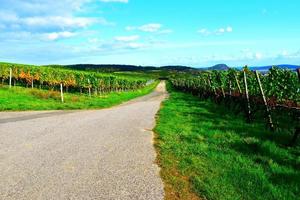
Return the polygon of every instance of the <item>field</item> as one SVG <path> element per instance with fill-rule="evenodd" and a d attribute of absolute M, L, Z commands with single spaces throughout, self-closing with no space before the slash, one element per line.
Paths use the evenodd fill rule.
<path fill-rule="evenodd" d="M 161 175 L 166 184 L 167 199 L 198 199 L 197 196 L 204 199 L 263 199 L 299 199 L 300 159 L 300 147 L 286 147 L 286 142 L 290 137 L 284 133 L 273 133 L 265 127 L 263 123 L 246 124 L 242 114 L 237 115 L 224 106 L 216 104 L 210 101 L 204 101 L 191 95 L 176 91 L 169 85 L 170 98 L 163 103 L 162 108 L 158 115 L 158 123 L 155 129 L 156 135 L 156 147 L 159 153 L 158 162 L 162 168 Z"/>
<path fill-rule="evenodd" d="M 84 95 L 77 93 L 74 94 L 70 93 L 64 94 L 64 103 L 61 102 L 60 92 L 56 91 L 52 91 L 17 87 L 9 89 L 7 86 L 0 87 L 0 111 L 40 110 L 62 110 L 85 109 L 98 109 L 110 107 L 150 93 L 157 86 L 157 81 L 145 87 L 137 90 L 126 92 L 114 92 L 106 94 L 94 96 Z"/>

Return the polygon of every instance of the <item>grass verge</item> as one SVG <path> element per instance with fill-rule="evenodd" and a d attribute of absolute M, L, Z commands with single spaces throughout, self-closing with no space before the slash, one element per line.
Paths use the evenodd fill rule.
<path fill-rule="evenodd" d="M 263 200 L 279 199 L 291 200 L 300 199 L 300 145 L 290 148 L 285 146 L 288 137 L 282 133 L 270 133 L 262 123 L 246 124 L 243 116 L 234 114 L 224 107 L 208 101 L 202 101 L 191 95 L 178 92 L 168 86 L 170 98 L 164 102 L 158 116 L 157 125 L 155 129 L 156 135 L 156 148 L 158 152 L 158 161 L 161 167 L 161 175 L 165 183 L 166 199 L 187 199 L 234 200 L 244 199 Z"/>
<path fill-rule="evenodd" d="M 127 101 L 135 98 L 141 96 L 148 94 L 153 91 L 156 86 L 157 86 L 158 82 L 156 82 L 142 89 L 136 91 L 122 92 L 114 92 L 106 95 L 94 96 L 90 97 L 86 95 L 64 93 L 65 104 L 60 102 L 60 93 L 56 91 L 41 90 L 35 89 L 31 89 L 19 87 L 14 87 L 10 89 L 7 87 L 0 87 L 0 111 L 13 111 L 36 110 L 61 110 L 84 109 L 94 109 L 105 108 L 120 104 Z"/>

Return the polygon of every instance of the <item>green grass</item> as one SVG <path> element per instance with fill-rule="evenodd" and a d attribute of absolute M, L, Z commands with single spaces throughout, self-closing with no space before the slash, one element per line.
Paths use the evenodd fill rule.
<path fill-rule="evenodd" d="M 156 134 L 156 147 L 158 151 L 158 161 L 162 169 L 161 174 L 164 180 L 167 199 L 196 199 L 195 194 L 202 199 L 225 200 L 245 200 L 249 199 L 258 200 L 293 200 L 300 199 L 300 143 L 295 147 L 286 147 L 285 145 L 291 136 L 284 133 L 270 133 L 262 123 L 246 124 L 243 116 L 234 114 L 223 106 L 215 104 L 209 101 L 203 101 L 191 95 L 175 91 L 169 86 L 170 98 L 164 102 L 158 116 L 158 122 L 155 130 Z"/>
<path fill-rule="evenodd" d="M 105 108 L 120 104 L 121 103 L 149 93 L 157 86 L 157 82 L 137 91 L 121 92 L 114 92 L 106 95 L 94 96 L 90 97 L 86 95 L 64 93 L 65 103 L 61 103 L 60 96 L 60 92 L 53 92 L 45 90 L 32 89 L 19 87 L 14 87 L 10 89 L 7 87 L 0 87 L 0 111 L 10 111 L 33 110 L 61 110 L 84 109 L 94 109 Z"/>

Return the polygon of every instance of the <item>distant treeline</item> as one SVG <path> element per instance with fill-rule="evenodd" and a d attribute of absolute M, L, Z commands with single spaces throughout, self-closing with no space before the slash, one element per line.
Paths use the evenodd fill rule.
<path fill-rule="evenodd" d="M 157 70 L 160 68 L 149 66 L 144 66 L 126 65 L 107 65 L 99 64 L 101 65 L 91 64 L 78 64 L 74 65 L 66 65 L 63 67 L 78 70 L 88 70 L 106 72 L 125 71 L 148 71 Z"/>
<path fill-rule="evenodd" d="M 69 65 L 59 66 L 61 67 L 78 70 L 87 70 L 92 71 L 107 72 L 126 71 L 145 71 L 143 72 L 152 71 L 159 71 L 163 70 L 170 71 L 189 71 L 198 70 L 198 69 L 186 66 L 173 65 L 167 66 L 156 67 L 152 66 L 145 66 L 127 65 L 107 64 L 77 64 L 73 65 Z"/>

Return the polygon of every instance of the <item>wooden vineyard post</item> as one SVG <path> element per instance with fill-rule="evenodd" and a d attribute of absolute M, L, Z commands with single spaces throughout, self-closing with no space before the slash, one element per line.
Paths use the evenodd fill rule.
<path fill-rule="evenodd" d="M 63 84 L 61 82 L 60 86 L 61 98 L 61 102 L 64 103 L 64 99 L 63 90 Z"/>
<path fill-rule="evenodd" d="M 230 79 L 229 81 L 229 95 L 231 98 L 232 94 L 232 83 Z"/>
<path fill-rule="evenodd" d="M 224 99 L 226 97 L 225 92 L 223 87 L 221 85 L 221 89 L 223 97 Z"/>
<path fill-rule="evenodd" d="M 207 79 L 208 87 L 210 91 L 212 89 L 210 79 L 210 75 Z M 208 93 L 208 92 L 207 91 L 207 93 Z"/>
<path fill-rule="evenodd" d="M 98 86 L 96 86 L 95 85 L 94 91 L 96 97 L 98 94 Z M 97 84 L 98 85 L 99 82 L 97 78 L 96 80 Z"/>
<path fill-rule="evenodd" d="M 212 87 L 212 82 L 210 78 L 211 78 L 209 75 L 208 79 L 209 87 L 214 91 L 215 97 L 217 97 L 217 93 L 215 89 L 215 88 Z"/>
<path fill-rule="evenodd" d="M 208 85 L 211 89 L 211 84 L 210 77 L 208 77 Z"/>
<path fill-rule="evenodd" d="M 242 94 L 242 91 L 238 80 L 236 74 L 234 74 L 235 80 L 238 87 L 239 93 Z"/>
<path fill-rule="evenodd" d="M 61 82 L 60 86 L 61 100 L 62 103 L 64 103 L 64 99 L 63 88 L 63 84 Z"/>
<path fill-rule="evenodd" d="M 204 97 L 206 97 L 204 96 L 208 93 L 207 92 L 209 89 L 208 90 L 209 86 L 207 81 L 204 77 L 203 81 L 204 80 L 205 87 L 203 89 L 202 87 L 201 96 Z"/>
<path fill-rule="evenodd" d="M 204 80 L 203 78 L 205 86 L 207 87 L 208 84 L 205 78 Z"/>
<path fill-rule="evenodd" d="M 9 81 L 9 88 L 13 87 L 12 86 L 12 68 L 10 68 L 10 72 Z"/>
<path fill-rule="evenodd" d="M 266 99 L 263 88 L 262 87 L 262 86 L 259 75 L 258 71 L 255 71 L 257 81 L 259 85 L 260 92 L 263 99 L 264 104 L 266 109 L 266 112 L 268 120 L 269 125 L 271 130 L 274 131 L 274 127 L 271 115 L 271 112 Z"/>
<path fill-rule="evenodd" d="M 247 103 L 247 122 L 249 122 L 250 124 L 251 120 L 251 109 L 249 95 L 247 81 L 247 76 L 245 70 L 243 72 L 244 78 L 245 94 L 246 99 Z"/>
<path fill-rule="evenodd" d="M 89 97 L 91 97 L 91 90 L 90 83 L 90 79 L 88 79 L 88 86 L 89 84 L 88 88 L 89 92 Z"/>
<path fill-rule="evenodd" d="M 222 95 L 225 100 L 226 95 L 225 94 L 224 88 L 222 86 L 222 81 L 220 76 L 222 75 L 218 75 L 217 78 L 217 83 L 219 81 L 221 85 L 219 89 L 218 87 L 219 90 L 221 88 Z M 225 84 L 226 86 L 226 83 Z"/>

